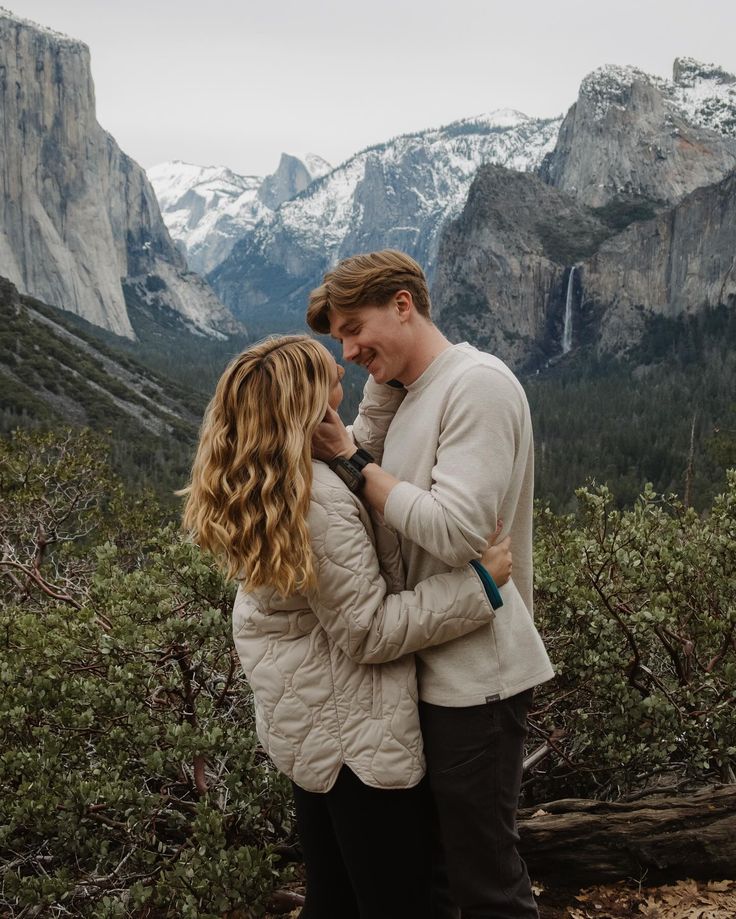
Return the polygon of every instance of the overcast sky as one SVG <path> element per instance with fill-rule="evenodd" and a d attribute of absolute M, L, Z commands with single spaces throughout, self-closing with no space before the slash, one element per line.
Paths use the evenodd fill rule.
<path fill-rule="evenodd" d="M 551 116 L 564 112 L 575 100 L 581 78 L 604 63 L 633 64 L 649 72 L 670 77 L 674 57 L 688 55 L 736 71 L 736 2 L 732 0 L 509 0 L 330 0 L 253 2 L 238 0 L 3 0 L 13 12 L 85 41 L 91 49 L 99 121 L 144 168 L 172 158 L 200 164 L 224 164 L 241 173 L 264 174 L 274 170 L 281 152 L 317 152 L 335 165 L 362 148 L 393 136 L 504 107 L 515 108 L 530 115 Z"/>

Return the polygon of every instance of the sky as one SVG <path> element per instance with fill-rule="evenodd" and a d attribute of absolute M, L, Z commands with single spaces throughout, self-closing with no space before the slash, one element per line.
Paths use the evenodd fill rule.
<path fill-rule="evenodd" d="M 556 116 L 570 108 L 583 76 L 602 64 L 631 64 L 659 76 L 670 76 L 675 56 L 690 56 L 736 73 L 736 2 L 732 0 L 503 0 L 270 0 L 19 0 L 2 0 L 12 12 L 86 42 L 90 48 L 99 122 L 115 137 L 122 149 L 146 168 L 173 159 L 205 165 L 225 165 L 242 174 L 264 175 L 276 169 L 280 153 L 317 153 L 335 165 L 361 149 L 400 134 L 433 127 L 500 108 L 513 108 L 533 116 Z"/>

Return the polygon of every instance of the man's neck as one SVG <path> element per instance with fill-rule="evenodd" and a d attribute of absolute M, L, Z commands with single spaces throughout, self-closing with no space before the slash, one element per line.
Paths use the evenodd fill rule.
<path fill-rule="evenodd" d="M 413 343 L 411 360 L 408 364 L 400 382 L 406 385 L 410 385 L 416 381 L 439 355 L 452 345 L 450 341 L 441 333 L 437 327 L 430 323 L 422 320 L 422 325 L 417 327 L 416 335 Z"/>

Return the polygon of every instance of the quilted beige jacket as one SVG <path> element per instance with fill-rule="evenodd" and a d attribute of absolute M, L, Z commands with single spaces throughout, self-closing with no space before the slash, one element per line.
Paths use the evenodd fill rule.
<path fill-rule="evenodd" d="M 396 537 L 385 526 L 372 527 L 368 511 L 326 464 L 315 462 L 311 505 L 308 520 L 318 571 L 318 589 L 308 596 L 278 597 L 272 590 L 238 591 L 233 612 L 234 642 L 254 696 L 257 734 L 276 767 L 307 791 L 325 792 L 331 788 L 345 763 L 368 785 L 386 788 L 410 787 L 420 781 L 425 769 L 417 707 L 417 691 L 413 651 L 456 638 L 490 622 L 494 614 L 480 580 L 470 566 L 428 578 L 411 591 L 404 590 L 401 557 Z"/>

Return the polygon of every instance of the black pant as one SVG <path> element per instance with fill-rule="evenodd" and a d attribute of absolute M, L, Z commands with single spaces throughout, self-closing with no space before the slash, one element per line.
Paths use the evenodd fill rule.
<path fill-rule="evenodd" d="M 538 913 L 526 867 L 516 848 L 519 839 L 516 824 L 527 716 L 532 699 L 531 689 L 508 699 L 470 707 L 454 708 L 420 703 L 420 714 L 430 784 L 435 804 L 450 893 L 456 907 L 439 905 L 443 899 L 441 884 L 437 887 L 437 879 L 442 877 L 442 865 L 435 870 L 435 907 L 432 916 L 438 919 L 508 919 L 537 919 Z"/>
<path fill-rule="evenodd" d="M 305 862 L 307 887 L 306 900 L 300 919 L 428 919 L 430 911 L 431 868 L 429 818 L 432 803 L 425 780 L 414 788 L 397 790 L 376 789 L 363 784 L 348 767 L 343 767 L 333 788 L 325 793 L 308 792 L 293 784 L 298 830 Z"/>

